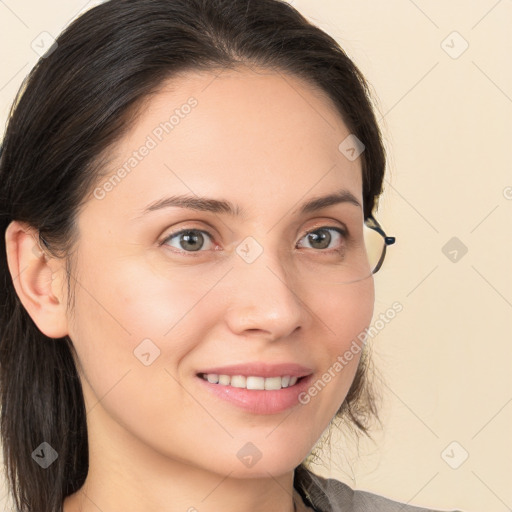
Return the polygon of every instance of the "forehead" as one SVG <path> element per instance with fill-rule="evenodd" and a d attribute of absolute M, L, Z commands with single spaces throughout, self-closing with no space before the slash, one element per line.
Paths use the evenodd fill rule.
<path fill-rule="evenodd" d="M 112 159 L 103 181 L 121 168 L 123 177 L 111 188 L 103 203 L 115 200 L 132 202 L 132 213 L 139 213 L 145 205 L 169 194 L 189 194 L 202 196 L 231 198 L 233 202 L 244 206 L 244 211 L 260 214 L 281 201 L 291 206 L 293 202 L 345 188 L 358 198 L 362 198 L 361 160 L 349 160 L 340 149 L 340 145 L 350 134 L 335 106 L 324 94 L 299 78 L 280 72 L 257 69 L 241 68 L 236 70 L 188 72 L 165 82 L 156 93 L 147 98 L 134 125 L 112 150 Z"/>

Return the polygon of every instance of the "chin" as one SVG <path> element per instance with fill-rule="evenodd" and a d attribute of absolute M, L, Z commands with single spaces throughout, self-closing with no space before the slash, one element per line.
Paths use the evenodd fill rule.
<path fill-rule="evenodd" d="M 238 449 L 235 461 L 230 457 L 225 462 L 220 469 L 220 473 L 225 474 L 227 470 L 231 478 L 247 479 L 248 478 L 264 478 L 275 477 L 292 472 L 304 459 L 307 455 L 299 454 L 295 449 L 293 453 L 283 451 L 279 451 L 270 448 L 258 450 L 255 446 L 248 442 L 243 444 L 241 449 Z"/>
<path fill-rule="evenodd" d="M 261 460 L 251 468 L 235 468 L 229 475 L 230 478 L 244 479 L 248 479 L 252 478 L 257 479 L 267 479 L 271 477 L 277 477 L 294 471 L 295 467 L 299 465 L 300 462 L 294 465 L 285 465 L 277 461 L 275 463 L 269 462 L 265 464 Z"/>

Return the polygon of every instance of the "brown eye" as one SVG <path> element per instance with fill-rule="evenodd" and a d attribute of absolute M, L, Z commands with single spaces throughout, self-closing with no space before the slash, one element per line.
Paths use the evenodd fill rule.
<path fill-rule="evenodd" d="M 204 245 L 205 238 L 203 234 L 212 239 L 211 235 L 207 231 L 196 229 L 183 229 L 166 237 L 162 244 L 163 245 L 170 245 L 175 248 L 187 252 L 201 252 L 200 250 Z M 179 246 L 177 246 L 167 243 L 173 239 L 177 239 Z"/>
<path fill-rule="evenodd" d="M 342 242 L 346 239 L 347 235 L 346 231 L 340 228 L 336 227 L 329 227 L 325 226 L 308 232 L 303 238 L 306 239 L 311 246 L 312 249 L 317 249 L 321 250 L 328 249 L 330 245 L 334 238 L 335 243 L 337 239 Z M 339 249 L 339 243 L 337 247 L 330 247 L 332 249 Z M 337 235 L 332 235 L 330 231 L 334 231 Z"/>

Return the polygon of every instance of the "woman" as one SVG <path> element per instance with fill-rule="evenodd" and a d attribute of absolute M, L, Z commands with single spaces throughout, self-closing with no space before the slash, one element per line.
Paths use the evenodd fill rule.
<path fill-rule="evenodd" d="M 372 274 L 381 267 L 387 245 L 392 244 L 373 216 L 382 187 L 386 158 L 364 77 L 331 37 L 309 23 L 289 5 L 276 0 L 112 0 L 89 11 L 69 26 L 35 67 L 15 102 L 4 139 L 0 165 L 3 280 L 0 355 L 2 406 L 1 431 L 7 474 L 18 510 L 79 512 L 104 511 L 163 511 L 421 510 L 317 476 L 306 467 L 312 448 L 335 417 L 365 434 L 377 412 L 369 383 L 369 356 L 363 345 L 375 302 Z"/>

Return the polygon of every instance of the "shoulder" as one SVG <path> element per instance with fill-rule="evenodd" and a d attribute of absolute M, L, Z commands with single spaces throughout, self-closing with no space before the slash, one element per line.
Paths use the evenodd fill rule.
<path fill-rule="evenodd" d="M 351 489 L 347 484 L 332 478 L 326 479 L 308 470 L 300 465 L 295 472 L 294 485 L 306 504 L 313 507 L 317 512 L 443 512 L 427 508 L 423 508 L 398 502 L 380 495 L 365 491 Z"/>

